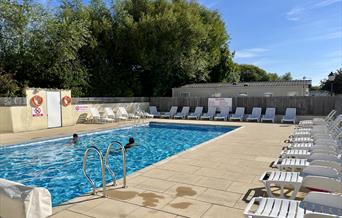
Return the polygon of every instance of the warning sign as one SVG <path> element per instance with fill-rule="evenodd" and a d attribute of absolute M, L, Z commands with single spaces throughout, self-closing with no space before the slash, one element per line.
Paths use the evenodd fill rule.
<path fill-rule="evenodd" d="M 32 110 L 32 116 L 35 117 L 39 117 L 43 116 L 43 111 L 42 107 L 33 107 Z"/>
<path fill-rule="evenodd" d="M 76 105 L 75 107 L 76 111 L 81 112 L 89 111 L 88 110 L 88 106 L 86 105 Z"/>

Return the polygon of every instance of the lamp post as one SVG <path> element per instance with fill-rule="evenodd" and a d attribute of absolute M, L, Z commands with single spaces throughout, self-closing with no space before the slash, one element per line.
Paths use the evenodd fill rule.
<path fill-rule="evenodd" d="M 306 77 L 304 75 L 303 80 L 303 96 L 306 96 L 305 89 L 305 81 Z"/>
<path fill-rule="evenodd" d="M 333 72 L 332 72 L 328 75 L 328 79 L 331 83 L 331 96 L 333 96 L 333 81 L 335 80 L 335 76 Z"/>

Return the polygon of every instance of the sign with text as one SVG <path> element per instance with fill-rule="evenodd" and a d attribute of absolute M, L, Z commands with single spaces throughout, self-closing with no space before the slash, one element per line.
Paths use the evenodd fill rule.
<path fill-rule="evenodd" d="M 89 109 L 88 105 L 76 105 L 75 108 L 76 111 L 79 112 L 85 112 L 89 110 Z"/>
<path fill-rule="evenodd" d="M 43 115 L 43 108 L 39 106 L 40 107 L 33 107 L 32 110 L 32 116 L 35 117 L 42 117 Z"/>
<path fill-rule="evenodd" d="M 208 107 L 216 107 L 217 109 L 217 111 L 221 111 L 221 108 L 225 107 L 229 107 L 229 111 L 232 111 L 232 98 L 208 98 Z"/>

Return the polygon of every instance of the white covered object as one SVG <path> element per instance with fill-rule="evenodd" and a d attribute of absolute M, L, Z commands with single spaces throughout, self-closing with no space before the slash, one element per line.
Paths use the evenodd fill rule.
<path fill-rule="evenodd" d="M 22 184 L 10 181 L 4 179 L 0 179 L 0 217 L 3 218 L 44 218 L 52 215 L 52 209 L 51 196 L 48 190 L 44 188 L 30 187 L 26 186 Z"/>

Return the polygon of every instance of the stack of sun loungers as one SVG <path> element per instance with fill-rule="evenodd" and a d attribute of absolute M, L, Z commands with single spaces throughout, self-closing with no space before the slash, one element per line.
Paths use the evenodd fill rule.
<path fill-rule="evenodd" d="M 342 161 L 341 157 L 342 145 L 342 129 L 341 125 L 342 119 L 342 115 L 334 116 L 337 111 L 332 111 L 328 116 L 323 119 L 317 119 L 300 122 L 297 128 L 295 128 L 293 135 L 286 141 L 288 144 L 280 154 L 280 157 L 274 162 L 273 166 L 279 169 L 276 171 L 265 171 L 260 178 L 266 189 L 268 197 L 254 197 L 249 203 L 244 212 L 245 217 L 303 217 L 307 218 L 312 217 L 342 217 L 342 190 L 341 175 Z M 294 200 L 300 188 L 306 188 L 309 192 L 302 202 Z M 270 187 L 280 187 L 280 198 L 275 198 Z M 288 200 L 286 198 L 284 189 L 292 189 L 292 194 Z"/>

